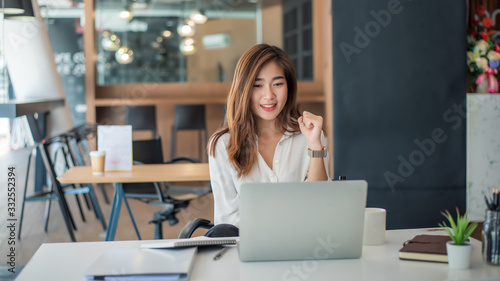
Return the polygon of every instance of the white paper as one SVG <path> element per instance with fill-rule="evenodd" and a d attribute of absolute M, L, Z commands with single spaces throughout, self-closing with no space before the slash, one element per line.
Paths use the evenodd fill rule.
<path fill-rule="evenodd" d="M 105 162 L 105 171 L 131 171 L 132 169 L 133 158 L 132 153 L 132 125 L 100 125 L 98 128 L 98 134 L 97 139 L 98 145 L 97 147 L 99 151 L 106 151 Z"/>

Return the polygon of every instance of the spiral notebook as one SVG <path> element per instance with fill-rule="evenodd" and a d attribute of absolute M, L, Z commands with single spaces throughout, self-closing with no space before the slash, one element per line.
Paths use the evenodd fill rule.
<path fill-rule="evenodd" d="M 160 242 L 152 243 L 147 243 L 141 244 L 141 248 L 158 249 L 190 247 L 199 246 L 206 246 L 229 245 L 236 245 L 238 241 L 238 237 L 231 237 L 213 238 L 203 236 L 185 239 L 166 239 Z"/>

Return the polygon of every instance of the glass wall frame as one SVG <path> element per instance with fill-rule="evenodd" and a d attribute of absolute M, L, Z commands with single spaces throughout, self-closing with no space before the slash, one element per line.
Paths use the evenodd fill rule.
<path fill-rule="evenodd" d="M 96 122 L 96 107 L 110 107 L 132 105 L 185 104 L 224 104 L 230 86 L 230 82 L 175 82 L 167 83 L 155 81 L 152 74 L 148 83 L 139 83 L 104 85 L 98 85 L 96 72 L 97 64 L 95 17 L 95 0 L 90 0 L 85 2 L 85 18 L 84 37 L 87 75 L 86 80 L 87 122 Z M 322 43 L 323 17 L 322 9 L 324 5 L 323 0 L 313 0 L 313 24 L 314 32 L 313 37 L 314 63 L 313 67 L 314 79 L 310 81 L 299 81 L 299 87 L 298 98 L 299 102 L 324 102 L 325 98 L 323 87 L 323 65 L 322 61 L 323 53 Z M 276 43 L 272 41 L 276 38 L 282 38 L 281 25 L 276 32 L 278 25 L 274 24 L 275 17 L 267 14 L 276 12 L 282 13 L 282 8 L 276 4 L 281 2 L 272 0 L 260 2 L 262 6 L 261 24 L 257 26 L 257 35 L 263 42 L 278 45 L 281 39 Z M 268 31 L 275 32 L 269 35 Z"/>

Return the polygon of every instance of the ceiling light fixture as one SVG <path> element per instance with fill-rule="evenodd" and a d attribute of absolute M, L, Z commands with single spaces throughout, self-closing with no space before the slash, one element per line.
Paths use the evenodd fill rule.
<path fill-rule="evenodd" d="M 206 23 L 207 19 L 208 19 L 203 10 L 193 10 L 191 14 L 190 15 L 190 19 L 194 21 L 197 24 L 202 24 Z"/>
<path fill-rule="evenodd" d="M 180 51 L 185 55 L 191 55 L 195 53 L 196 51 L 195 41 L 191 38 L 186 38 L 182 40 L 180 44 Z"/>
<path fill-rule="evenodd" d="M 133 15 L 130 9 L 128 8 L 126 8 L 119 13 L 120 18 L 121 18 L 125 20 L 130 21 L 133 17 Z"/>
<path fill-rule="evenodd" d="M 119 37 L 115 34 L 108 31 L 103 31 L 102 35 L 103 37 L 101 40 L 101 45 L 105 51 L 115 51 L 119 49 L 120 47 L 120 41 Z"/>
<path fill-rule="evenodd" d="M 127 31 L 125 31 L 123 35 L 124 40 L 124 44 L 116 51 L 115 56 L 115 58 L 119 64 L 130 64 L 134 59 L 134 53 L 132 49 L 127 46 L 128 40 Z"/>
<path fill-rule="evenodd" d="M 115 55 L 115 59 L 116 59 L 118 63 L 123 64 L 129 64 L 133 61 L 134 57 L 134 55 L 133 50 L 126 46 L 122 46 L 116 51 Z"/>
<path fill-rule="evenodd" d="M 177 28 L 177 31 L 180 36 L 185 37 L 189 37 L 194 35 L 195 31 L 195 25 L 193 21 L 189 20 L 184 20 L 183 22 L 181 21 Z"/>
<path fill-rule="evenodd" d="M 162 32 L 162 36 L 165 38 L 170 38 L 172 36 L 172 32 L 169 30 L 165 30 Z"/>

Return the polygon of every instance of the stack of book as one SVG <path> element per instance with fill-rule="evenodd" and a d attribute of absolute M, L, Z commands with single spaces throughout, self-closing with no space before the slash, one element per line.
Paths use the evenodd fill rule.
<path fill-rule="evenodd" d="M 417 235 L 412 239 L 405 242 L 403 246 L 399 251 L 399 255 L 400 259 L 407 260 L 427 261 L 436 262 L 440 262 L 447 263 L 448 259 L 446 247 L 446 243 L 452 239 L 448 236 L 438 235 Z"/>

